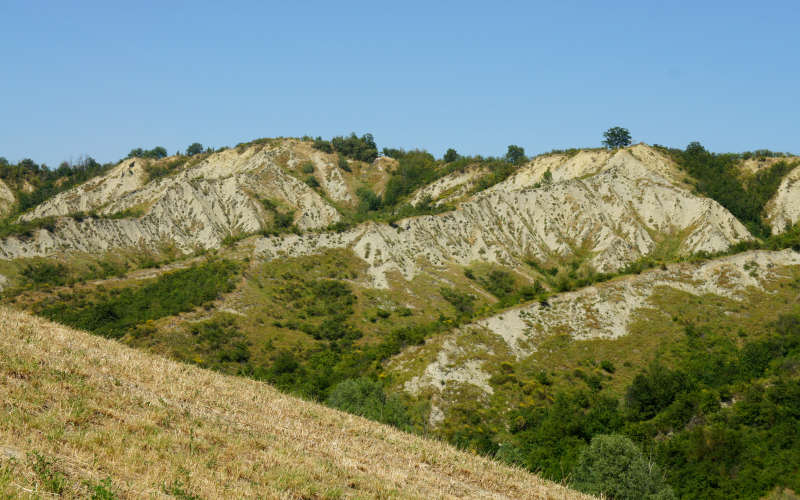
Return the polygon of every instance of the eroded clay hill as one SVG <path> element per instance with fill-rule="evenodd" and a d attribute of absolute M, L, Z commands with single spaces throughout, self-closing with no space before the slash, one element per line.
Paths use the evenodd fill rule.
<path fill-rule="evenodd" d="M 342 233 L 320 231 L 343 217 L 338 207 L 354 205 L 356 188 L 366 185 L 379 192 L 394 164 L 383 157 L 371 165 L 356 165 L 348 173 L 337 166 L 336 156 L 315 151 L 307 141 L 273 140 L 225 150 L 174 169 L 166 175 L 153 177 L 151 160 L 126 159 L 107 174 L 56 196 L 20 217 L 26 222 L 50 216 L 60 217 L 52 231 L 39 229 L 32 238 L 8 237 L 0 243 L 0 255 L 6 259 L 49 255 L 68 251 L 99 252 L 128 247 L 156 248 L 168 243 L 187 253 L 200 249 L 219 248 L 227 237 L 256 233 L 269 226 L 273 215 L 261 201 L 268 198 L 290 213 L 302 234 L 258 239 L 254 246 L 254 256 L 261 259 L 312 254 L 330 248 L 350 248 L 369 264 L 374 287 L 387 287 L 386 272 L 398 271 L 409 280 L 427 266 L 466 265 L 476 261 L 498 263 L 514 267 L 528 259 L 546 262 L 573 258 L 579 254 L 598 270 L 612 271 L 668 245 L 676 253 L 715 252 L 752 237 L 742 224 L 714 200 L 693 194 L 681 181 L 682 177 L 670 159 L 644 144 L 615 152 L 586 150 L 575 155 L 546 155 L 533 160 L 503 182 L 469 196 L 470 189 L 483 173 L 479 167 L 445 177 L 415 192 L 408 200 L 460 201 L 455 210 L 441 214 L 409 218 L 392 225 L 368 222 Z M 311 170 L 320 187 L 312 188 L 302 177 Z M 98 215 L 87 217 L 65 217 L 78 212 Z"/>
<path fill-rule="evenodd" d="M 800 167 L 796 167 L 787 175 L 783 179 L 775 195 L 766 207 L 766 215 L 771 227 L 773 233 L 780 233 L 784 231 L 787 226 L 791 226 L 800 221 Z"/>
<path fill-rule="evenodd" d="M 403 220 L 394 227 L 380 224 L 366 224 L 345 233 L 316 233 L 259 240 L 256 245 L 256 255 L 265 259 L 313 254 L 329 248 L 351 248 L 368 263 L 376 286 L 386 286 L 386 272 L 399 271 L 407 279 L 411 279 L 427 265 L 442 266 L 451 263 L 466 265 L 478 261 L 515 266 L 530 258 L 545 262 L 587 253 L 591 255 L 590 262 L 597 270 L 610 271 L 651 253 L 667 240 L 681 253 L 687 254 L 701 251 L 716 252 L 752 237 L 745 227 L 716 201 L 694 195 L 678 181 L 679 174 L 669 160 L 648 147 L 638 146 L 618 152 L 585 152 L 573 157 L 557 155 L 535 160 L 505 181 L 464 201 L 452 212 Z M 473 177 L 468 173 L 454 175 L 441 192 L 435 183 L 421 191 L 429 195 L 458 189 L 457 178 L 468 184 Z M 554 179 L 544 185 L 540 181 L 548 169 Z"/>

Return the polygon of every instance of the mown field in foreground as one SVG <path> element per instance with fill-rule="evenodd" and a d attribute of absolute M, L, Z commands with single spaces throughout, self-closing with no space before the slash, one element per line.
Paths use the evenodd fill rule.
<path fill-rule="evenodd" d="M 228 376 L 143 353 L 106 339 L 63 327 L 21 312 L 0 307 L 0 496 L 7 498 L 79 497 L 84 498 L 241 498 L 246 497 L 279 498 L 589 498 L 522 471 L 360 418 L 282 394 L 264 383 Z"/>

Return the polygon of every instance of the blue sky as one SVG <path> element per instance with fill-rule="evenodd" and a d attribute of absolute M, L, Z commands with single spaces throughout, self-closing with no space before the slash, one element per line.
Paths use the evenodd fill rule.
<path fill-rule="evenodd" d="M 424 148 L 438 155 L 450 146 L 465 154 L 503 155 L 508 144 L 520 144 L 531 154 L 558 148 L 599 145 L 603 130 L 616 124 L 629 128 L 635 140 L 681 147 L 696 139 L 714 151 L 741 151 L 759 148 L 800 152 L 800 38 L 796 29 L 800 8 L 796 1 L 730 1 L 392 2 L 60 2 L 0 0 L 0 155 L 14 162 L 27 156 L 52 166 L 87 153 L 104 162 L 118 159 L 135 147 L 165 146 L 171 153 L 196 141 L 219 148 L 260 137 L 373 133 L 380 147 Z"/>

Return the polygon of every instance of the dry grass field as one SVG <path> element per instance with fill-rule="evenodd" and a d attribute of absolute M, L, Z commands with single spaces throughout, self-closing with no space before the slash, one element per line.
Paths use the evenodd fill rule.
<path fill-rule="evenodd" d="M 573 499 L 589 498 L 525 472 L 423 438 L 280 393 L 264 383 L 224 375 L 150 355 L 113 342 L 6 308 L 0 308 L 0 498 L 172 498 L 533 498 Z"/>

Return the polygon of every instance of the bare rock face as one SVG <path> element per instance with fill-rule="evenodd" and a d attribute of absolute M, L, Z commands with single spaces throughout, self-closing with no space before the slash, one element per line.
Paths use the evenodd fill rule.
<path fill-rule="evenodd" d="M 58 194 L 21 216 L 19 220 L 28 221 L 51 216 L 62 216 L 79 212 L 90 212 L 99 208 L 118 198 L 141 188 L 147 181 L 147 175 L 145 167 L 151 160 L 135 158 L 124 160 L 103 176 L 88 181 L 74 188 Z"/>
<path fill-rule="evenodd" d="M 788 174 L 784 178 L 780 185 L 776 194 L 768 204 L 766 208 L 766 215 L 773 233 L 776 234 L 784 232 L 787 226 L 792 226 L 800 221 L 800 167 L 796 167 Z"/>
<path fill-rule="evenodd" d="M 263 239 L 256 244 L 256 254 L 266 259 L 314 254 L 328 248 L 350 248 L 368 263 L 374 286 L 387 287 L 386 273 L 394 269 L 410 280 L 428 265 L 443 266 L 449 263 L 468 265 L 475 261 L 517 265 L 527 258 L 546 259 L 553 256 L 569 257 L 579 248 L 589 248 L 593 255 L 591 262 L 599 271 L 613 271 L 653 251 L 664 236 L 680 238 L 680 252 L 721 251 L 735 243 L 752 238 L 744 226 L 714 200 L 695 196 L 665 176 L 672 175 L 666 161 L 642 163 L 630 150 L 596 155 L 574 169 L 569 161 L 559 164 L 572 173 L 562 174 L 557 164 L 552 171 L 555 180 L 557 171 L 565 180 L 538 187 L 524 187 L 520 175 L 535 181 L 536 176 L 524 171 L 462 203 L 455 212 L 405 219 L 394 227 L 378 224 L 367 224 L 341 234 L 312 234 Z M 586 170 L 596 173 L 584 177 Z"/>
<path fill-rule="evenodd" d="M 480 177 L 488 172 L 485 168 L 475 167 L 470 167 L 461 172 L 457 171 L 447 175 L 417 190 L 411 198 L 410 203 L 413 205 L 417 205 L 427 198 L 437 204 L 448 203 L 467 195 L 469 191 Z"/>
<path fill-rule="evenodd" d="M 12 190 L 0 179 L 0 217 L 5 217 L 11 210 L 15 202 L 16 202 L 16 198 Z"/>

